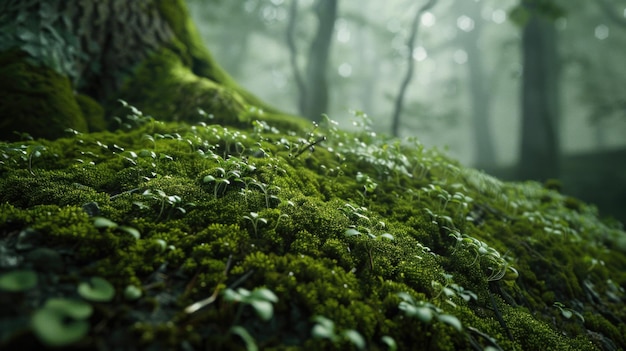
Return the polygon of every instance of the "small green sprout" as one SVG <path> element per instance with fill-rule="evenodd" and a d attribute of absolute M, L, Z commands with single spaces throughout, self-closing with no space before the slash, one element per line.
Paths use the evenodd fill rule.
<path fill-rule="evenodd" d="M 236 290 L 229 289 L 224 290 L 223 295 L 224 300 L 227 301 L 241 303 L 240 307 L 237 313 L 234 324 L 237 324 L 242 312 L 243 305 L 250 305 L 262 320 L 267 321 L 271 319 L 273 315 L 273 305 L 271 304 L 278 302 L 278 298 L 270 289 L 264 288 L 257 288 L 251 291 L 243 288 L 239 288 Z"/>
<path fill-rule="evenodd" d="M 452 274 L 443 273 L 444 280 L 444 284 L 434 280 L 431 281 L 431 286 L 438 292 L 434 299 L 436 300 L 441 297 L 443 299 L 444 295 L 447 298 L 443 301 L 454 307 L 457 307 L 455 303 L 450 299 L 455 296 L 461 298 L 467 302 L 472 299 L 477 300 L 477 295 L 473 292 L 465 289 L 452 281 Z"/>
<path fill-rule="evenodd" d="M 115 294 L 115 290 L 113 286 L 105 279 L 100 277 L 93 277 L 86 282 L 81 282 L 78 286 L 78 294 L 85 299 L 90 301 L 97 302 L 109 302 L 114 298 Z"/>
<path fill-rule="evenodd" d="M 41 156 L 42 152 L 46 150 L 45 146 L 41 145 L 31 145 L 27 147 L 28 159 L 28 168 L 29 172 L 31 175 L 35 175 L 35 174 L 32 169 L 32 164 L 33 158 L 37 158 Z"/>
<path fill-rule="evenodd" d="M 246 351 L 258 351 L 258 347 L 254 338 L 244 327 L 236 325 L 231 328 L 230 329 L 230 333 L 231 333 L 240 337 L 244 342 L 246 346 Z"/>
<path fill-rule="evenodd" d="M 335 330 L 335 325 L 333 321 L 323 316 L 315 316 L 312 320 L 316 323 L 313 327 L 311 333 L 314 338 L 319 339 L 329 339 L 332 343 L 337 343 L 343 340 L 349 341 L 352 344 L 359 350 L 364 350 L 366 346 L 365 340 L 359 332 L 353 329 L 344 330 L 339 335 Z"/>
<path fill-rule="evenodd" d="M 264 195 L 265 198 L 266 208 L 270 209 L 270 200 L 279 200 L 279 198 L 275 195 L 271 194 L 271 191 L 280 191 L 280 188 L 277 186 L 268 186 L 267 184 L 259 182 L 256 180 L 252 179 L 251 183 L 250 184 L 254 185 L 259 188 Z"/>
<path fill-rule="evenodd" d="M 367 175 L 360 172 L 357 172 L 356 179 L 357 183 L 362 184 L 363 184 L 363 192 L 358 194 L 362 197 L 363 203 L 368 193 L 371 194 L 375 191 L 378 185 L 372 178 Z"/>
<path fill-rule="evenodd" d="M 435 318 L 439 321 L 449 325 L 456 329 L 458 331 L 462 331 L 462 325 L 458 318 L 452 315 L 442 313 L 443 311 L 431 303 L 422 301 L 416 301 L 412 296 L 405 292 L 401 292 L 397 294 L 402 300 L 397 307 L 407 316 L 416 318 L 423 322 L 428 324 Z"/>
<path fill-rule="evenodd" d="M 279 215 L 276 221 L 276 223 L 274 227 L 274 229 L 275 231 L 278 227 L 280 223 L 280 220 L 283 218 L 289 218 L 289 215 L 284 213 L 283 213 Z"/>
<path fill-rule="evenodd" d="M 182 198 L 177 195 L 168 195 L 163 191 L 158 189 L 154 191 L 147 188 L 141 195 L 145 198 L 154 200 L 160 203 L 160 209 L 158 214 L 156 218 L 157 222 L 161 218 L 164 212 L 167 204 L 169 208 L 167 215 L 167 219 L 170 219 L 174 211 L 180 212 L 184 215 L 187 211 L 183 206 L 190 207 L 196 206 L 194 203 L 189 203 L 183 204 Z"/>
<path fill-rule="evenodd" d="M 93 312 L 92 306 L 82 301 L 78 300 L 59 298 L 51 298 L 46 301 L 43 307 L 36 311 L 32 317 L 31 324 L 33 331 L 40 341 L 44 344 L 51 347 L 62 347 L 70 345 L 82 339 L 87 335 L 90 326 L 88 320 Z"/>
<path fill-rule="evenodd" d="M 396 351 L 398 347 L 396 341 L 390 336 L 386 335 L 381 338 L 381 341 L 388 346 L 389 351 Z"/>
<path fill-rule="evenodd" d="M 262 217 L 259 217 L 258 213 L 254 212 L 250 212 L 250 216 L 246 215 L 243 216 L 243 218 L 249 220 L 252 224 L 255 236 L 258 236 L 258 230 L 259 222 L 264 223 L 262 224 L 267 224 L 267 219 Z"/>
<path fill-rule="evenodd" d="M 94 217 L 93 223 L 95 228 L 101 229 L 110 228 L 119 230 L 128 234 L 132 236 L 133 238 L 138 240 L 140 237 L 140 232 L 136 229 L 131 227 L 125 226 L 120 226 L 115 222 L 103 217 Z"/>
<path fill-rule="evenodd" d="M 142 290 L 138 287 L 134 285 L 127 285 L 123 293 L 124 298 L 128 301 L 134 301 L 138 299 L 143 295 Z"/>
<path fill-rule="evenodd" d="M 559 309 L 561 314 L 564 318 L 569 319 L 573 316 L 575 316 L 581 320 L 584 324 L 585 318 L 578 312 L 572 309 L 567 307 L 562 303 L 557 301 L 558 302 L 554 302 L 553 307 L 557 308 Z"/>
<path fill-rule="evenodd" d="M 359 230 L 353 227 L 347 229 L 344 233 L 345 236 L 350 237 L 359 236 L 363 235 L 362 231 L 366 232 L 366 237 L 374 241 L 382 241 L 383 239 L 391 241 L 395 239 L 393 235 L 389 233 L 385 233 L 377 235 L 373 233 L 369 228 L 359 227 Z M 365 244 L 365 248 L 368 254 L 369 260 L 370 269 L 373 270 L 374 266 L 373 251 L 374 247 L 371 242 L 367 241 Z"/>
<path fill-rule="evenodd" d="M 38 278 L 36 272 L 29 270 L 16 270 L 0 275 L 0 290 L 12 292 L 20 292 L 28 290 L 36 286 L 38 282 Z"/>

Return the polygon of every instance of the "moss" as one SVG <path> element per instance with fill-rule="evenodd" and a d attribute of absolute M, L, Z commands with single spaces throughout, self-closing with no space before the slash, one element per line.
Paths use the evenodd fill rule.
<path fill-rule="evenodd" d="M 164 17 L 172 29 L 176 37 L 182 44 L 186 52 L 182 53 L 190 63 L 190 67 L 196 76 L 207 78 L 212 81 L 217 82 L 231 89 L 244 98 L 248 103 L 273 113 L 278 112 L 270 107 L 251 94 L 240 87 L 236 83 L 216 62 L 204 45 L 197 29 L 190 18 L 185 2 L 179 0 L 173 1 L 161 0 L 156 3 L 163 17 Z"/>
<path fill-rule="evenodd" d="M 7 140 L 20 140 L 19 135 L 12 132 L 28 133 L 35 138 L 43 138 L 54 139 L 63 136 L 66 128 L 71 128 L 80 132 L 86 132 L 88 128 L 87 123 L 77 102 L 69 79 L 49 68 L 28 63 L 26 55 L 18 51 L 9 51 L 0 54 L 0 115 L 4 116 L 0 125 L 0 139 Z"/>
<path fill-rule="evenodd" d="M 91 132 L 102 131 L 107 129 L 107 124 L 105 118 L 105 113 L 103 107 L 97 102 L 88 96 L 83 94 L 76 94 L 76 101 L 81 109 L 82 113 L 85 117 L 88 129 Z"/>
<path fill-rule="evenodd" d="M 205 122 L 222 123 L 228 125 L 242 125 L 237 116 L 241 115 L 245 108 L 244 101 L 234 92 L 206 78 L 198 77 L 181 61 L 180 56 L 165 48 L 153 54 L 145 60 L 123 86 L 118 97 L 138 107 L 146 114 L 155 116 L 162 120 L 195 122 L 203 119 L 197 109 L 201 109 L 213 116 L 213 120 Z M 111 115 L 121 115 L 120 108 L 112 110 Z M 148 85 L 155 85 L 158 89 L 143 89 Z"/>
<path fill-rule="evenodd" d="M 1 145 L 5 163 L 0 168 L 0 246 L 22 266 L 42 263 L 28 260 L 30 250 L 45 249 L 49 257 L 62 257 L 64 265 L 41 274 L 51 275 L 45 289 L 61 296 L 72 295 L 76 282 L 94 275 L 106 277 L 120 292 L 131 284 L 141 288 L 143 296 L 131 303 L 118 296 L 112 306 L 117 314 L 97 314 L 92 322 L 120 336 L 115 340 L 131 349 L 167 344 L 175 349 L 183 340 L 195 348 L 241 348 L 240 338 L 229 332 L 234 325 L 247 329 L 261 349 L 298 349 L 351 348 L 348 340 L 319 340 L 312 338 L 313 316 L 320 315 L 332 320 L 338 333 L 355 329 L 372 349 L 385 349 L 381 337 L 390 335 L 403 347 L 418 345 L 441 350 L 484 348 L 495 343 L 504 349 L 592 349 L 610 345 L 624 348 L 621 304 L 624 296 L 626 258 L 612 247 L 624 233 L 599 221 L 595 212 L 582 202 L 572 209 L 572 201 L 535 183 L 503 183 L 460 167 L 422 149 L 402 149 L 383 139 L 323 129 L 329 137 L 324 145 L 293 158 L 293 151 L 307 146 L 307 136 L 281 134 L 264 127 L 248 131 L 227 126 L 160 122 L 141 117 L 124 131 L 81 134 L 56 140 Z M 222 293 L 227 289 L 253 289 L 266 287 L 278 295 L 270 322 L 261 320 L 249 303 L 227 301 Z M 399 306 L 403 291 L 435 314 L 429 323 L 406 314 Z M 584 322 L 563 317 L 553 304 L 557 301 L 586 317 Z M 112 345 L 95 326 L 85 342 Z M 366 175 L 379 185 L 364 195 L 358 172 Z M 17 249 L 33 229 L 38 233 L 30 249 Z M 429 173 L 408 171 L 407 163 L 428 164 Z M 29 166 L 28 152 L 38 145 L 46 148 Z M 455 316 L 464 327 L 459 331 L 445 320 L 441 315 Z M 184 308 L 200 301 L 207 305 L 190 315 Z M 93 216 L 108 218 L 113 224 L 96 227 Z M 35 296 L 47 296 L 42 285 L 31 292 Z M 252 226 L 252 212 L 265 219 Z M 8 346 L 16 346 L 20 339 L 9 337 Z M 359 234 L 346 236 L 346 229 L 357 229 Z"/>

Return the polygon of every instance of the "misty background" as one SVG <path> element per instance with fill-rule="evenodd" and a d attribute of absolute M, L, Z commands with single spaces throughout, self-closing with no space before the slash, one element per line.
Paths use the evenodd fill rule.
<path fill-rule="evenodd" d="M 317 120 L 325 113 L 343 128 L 350 129 L 356 113 L 367 113 L 376 132 L 401 137 L 415 136 L 427 147 L 437 147 L 466 166 L 473 166 L 505 179 L 515 180 L 556 178 L 561 181 L 564 192 L 598 204 L 602 213 L 626 221 L 626 0 L 309 0 L 188 0 L 190 11 L 203 39 L 219 63 L 243 86 L 267 102 L 284 111 Z"/>

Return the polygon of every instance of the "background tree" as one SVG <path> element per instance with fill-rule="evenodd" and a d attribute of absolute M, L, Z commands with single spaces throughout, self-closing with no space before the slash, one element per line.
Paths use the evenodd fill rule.
<path fill-rule="evenodd" d="M 490 88 L 491 78 L 484 66 L 485 56 L 482 51 L 486 45 L 482 37 L 485 20 L 481 16 L 481 11 L 484 3 L 471 1 L 462 3 L 467 12 L 467 16 L 458 18 L 462 36 L 458 40 L 467 56 L 466 70 L 467 69 L 471 111 L 470 114 L 475 148 L 474 163 L 476 167 L 490 167 L 496 164 L 495 148 L 493 142 L 492 126 L 490 122 L 491 92 L 494 90 Z"/>
<path fill-rule="evenodd" d="M 559 132 L 559 115 L 560 111 L 559 100 L 559 59 L 556 29 L 553 20 L 540 10 L 538 5 L 542 1 L 524 0 L 522 4 L 522 9 L 527 17 L 522 34 L 523 75 L 522 82 L 522 117 L 521 140 L 519 167 L 519 176 L 523 179 L 531 179 L 543 181 L 549 178 L 557 178 L 559 174 L 560 155 Z"/>
<path fill-rule="evenodd" d="M 333 31 L 337 15 L 337 8 L 338 0 L 318 0 L 314 8 L 317 21 L 317 28 L 309 49 L 306 63 L 305 74 L 301 74 L 297 64 L 297 49 L 294 36 L 298 13 L 298 0 L 292 0 L 289 23 L 287 30 L 287 41 L 290 51 L 291 63 L 298 89 L 299 113 L 313 121 L 320 121 L 322 114 L 328 113 L 329 88 L 327 79 L 328 63 Z"/>

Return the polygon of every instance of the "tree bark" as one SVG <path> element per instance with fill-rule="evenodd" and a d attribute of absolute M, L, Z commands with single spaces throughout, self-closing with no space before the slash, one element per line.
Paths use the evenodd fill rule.
<path fill-rule="evenodd" d="M 522 46 L 523 58 L 522 115 L 522 125 L 519 167 L 519 176 L 523 179 L 529 179 L 543 181 L 552 178 L 558 178 L 560 154 L 558 121 L 559 117 L 559 75 L 556 30 L 552 22 L 529 10 L 531 15 L 523 30 Z"/>

